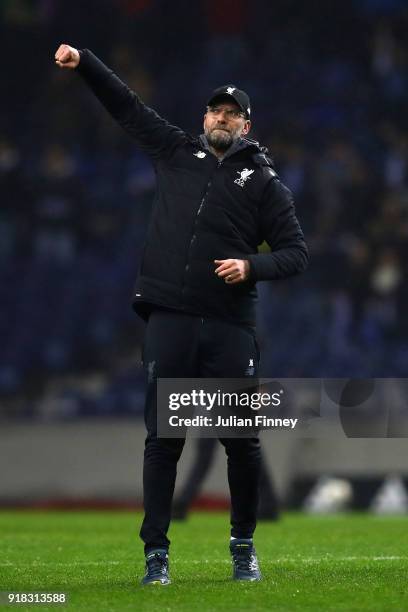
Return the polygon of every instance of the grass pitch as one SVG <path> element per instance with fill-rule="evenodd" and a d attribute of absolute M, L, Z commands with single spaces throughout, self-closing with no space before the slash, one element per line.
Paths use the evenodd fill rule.
<path fill-rule="evenodd" d="M 315 518 L 290 513 L 277 523 L 261 522 L 257 529 L 255 542 L 264 579 L 259 583 L 232 583 L 228 546 L 229 534 L 227 513 L 194 513 L 187 522 L 173 523 L 170 535 L 172 542 L 170 561 L 172 584 L 166 587 L 155 586 L 140 587 L 140 579 L 145 571 L 142 550 L 137 534 L 141 518 L 140 514 L 115 512 L 0 512 L 0 591 L 37 592 L 66 592 L 70 601 L 65 605 L 0 605 L 0 611 L 15 609 L 26 610 L 121 612 L 126 610 L 155 612 L 230 611 L 362 611 L 408 611 L 408 581 L 407 520 L 403 518 L 380 518 L 363 514 Z"/>

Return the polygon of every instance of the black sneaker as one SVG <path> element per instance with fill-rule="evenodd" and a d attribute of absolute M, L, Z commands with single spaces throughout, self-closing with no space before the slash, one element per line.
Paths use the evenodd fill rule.
<path fill-rule="evenodd" d="M 170 584 L 169 571 L 168 553 L 166 549 L 156 549 L 149 551 L 146 555 L 146 572 L 144 577 L 142 580 L 142 585 L 154 584 L 165 585 Z"/>
<path fill-rule="evenodd" d="M 233 568 L 233 580 L 252 581 L 257 581 L 261 580 L 261 574 L 259 568 L 256 552 L 251 539 L 235 539 L 230 541 L 230 551 L 232 556 Z"/>

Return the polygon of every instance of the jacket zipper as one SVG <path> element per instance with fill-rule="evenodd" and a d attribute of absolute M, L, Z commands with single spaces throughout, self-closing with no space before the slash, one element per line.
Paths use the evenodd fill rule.
<path fill-rule="evenodd" d="M 194 223 L 194 232 L 191 238 L 189 248 L 189 254 L 191 249 L 192 245 L 196 238 L 195 230 L 197 223 L 199 214 L 200 214 L 210 187 L 212 183 L 212 176 L 207 184 L 205 192 L 198 209 Z M 220 168 L 223 160 L 217 160 L 217 165 L 216 170 Z M 185 274 L 188 273 L 190 266 L 188 262 L 185 267 Z M 185 282 L 183 282 L 182 293 L 183 294 L 185 290 Z M 189 256 L 187 260 L 189 262 Z"/>
<path fill-rule="evenodd" d="M 207 184 L 206 190 L 204 195 L 201 201 L 198 211 L 197 211 L 195 223 L 197 222 L 197 218 L 200 213 L 205 202 L 206 197 L 208 193 L 210 187 L 212 183 L 212 180 L 210 180 Z M 218 160 L 216 170 L 219 169 L 223 162 L 222 160 Z"/>

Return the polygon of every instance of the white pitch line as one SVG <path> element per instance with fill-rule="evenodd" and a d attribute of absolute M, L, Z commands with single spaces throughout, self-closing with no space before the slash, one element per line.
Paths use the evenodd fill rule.
<path fill-rule="evenodd" d="M 408 556 L 346 556 L 344 557 L 320 557 L 298 558 L 283 558 L 274 560 L 277 562 L 295 562 L 300 561 L 306 563 L 321 562 L 330 561 L 328 562 L 339 561 L 378 561 L 401 560 L 408 560 Z"/>
<path fill-rule="evenodd" d="M 0 567 L 12 567 L 27 566 L 31 567 L 52 566 L 99 566 L 114 565 L 118 565 L 125 562 L 113 561 L 103 561 L 99 562 L 95 561 L 62 562 L 40 562 L 34 561 L 32 562 L 13 563 L 11 562 L 0 562 Z"/>
<path fill-rule="evenodd" d="M 408 561 L 408 556 L 347 556 L 343 557 L 288 557 L 273 559 L 264 559 L 263 562 L 272 564 L 277 563 L 304 563 L 339 562 L 366 561 Z M 47 567 L 51 566 L 56 567 L 60 566 L 64 567 L 87 566 L 99 566 L 131 564 L 137 564 L 140 560 L 132 561 L 111 561 L 88 561 L 66 562 L 39 562 L 35 561 L 31 562 L 14 563 L 10 562 L 0 562 L 0 567 Z M 206 559 L 196 560 L 190 560 L 174 559 L 173 562 L 176 566 L 185 563 L 199 565 L 208 564 L 210 561 Z M 232 563 L 227 559 L 216 560 L 212 559 L 210 563 Z"/>
<path fill-rule="evenodd" d="M 271 559 L 264 559 L 264 562 L 271 563 L 301 562 L 306 563 L 322 562 L 345 561 L 378 561 L 401 560 L 408 560 L 408 556 L 355 556 L 333 557 L 326 556 L 322 557 L 286 557 Z M 172 563 L 191 563 L 195 564 L 214 563 L 214 559 L 210 560 L 206 559 L 196 560 L 190 560 L 174 559 Z M 220 559 L 215 562 L 227 563 L 231 562 L 227 559 Z"/>

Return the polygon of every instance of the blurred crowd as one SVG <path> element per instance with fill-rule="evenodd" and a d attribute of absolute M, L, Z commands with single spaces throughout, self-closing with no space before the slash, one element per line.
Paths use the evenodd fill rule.
<path fill-rule="evenodd" d="M 168 2 L 161 0 L 86 0 L 68 5 L 60 0 L 3 0 L 0 6 L 1 65 L 3 90 L 0 100 L 0 388 L 2 411 L 49 415 L 132 414 L 142 411 L 142 380 L 140 353 L 144 325 L 132 312 L 130 304 L 156 181 L 151 165 L 90 94 L 78 75 L 55 68 L 53 55 L 60 42 L 90 48 L 163 116 L 193 133 L 201 133 L 205 102 L 214 87 L 231 82 L 250 92 L 253 110 L 252 136 L 268 147 L 280 176 L 294 194 L 297 210 L 312 255 L 309 270 L 299 278 L 259 285 L 259 329 L 264 377 L 404 377 L 408 363 L 408 287 L 406 279 L 408 240 L 408 6 L 404 0 L 335 0 L 326 4 L 288 0 L 211 0 Z"/>

